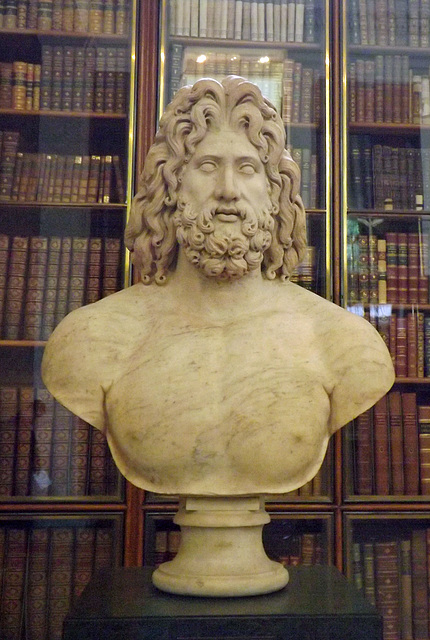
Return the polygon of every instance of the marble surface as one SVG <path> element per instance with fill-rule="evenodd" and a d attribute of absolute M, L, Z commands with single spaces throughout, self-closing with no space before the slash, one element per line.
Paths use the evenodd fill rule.
<path fill-rule="evenodd" d="M 228 78 L 221 84 L 207 79 L 178 92 L 162 119 L 156 141 L 149 153 L 125 238 L 144 281 L 72 313 L 57 326 L 45 349 L 41 373 L 48 388 L 61 403 L 105 434 L 118 467 L 125 477 L 137 486 L 153 492 L 188 495 L 231 496 L 283 493 L 297 488 L 313 478 L 322 463 L 331 434 L 371 406 L 393 385 L 394 373 L 389 352 L 375 329 L 365 320 L 288 281 L 288 276 L 305 251 L 305 212 L 298 192 L 300 176 L 285 147 L 285 131 L 280 117 L 255 86 L 238 78 Z"/>

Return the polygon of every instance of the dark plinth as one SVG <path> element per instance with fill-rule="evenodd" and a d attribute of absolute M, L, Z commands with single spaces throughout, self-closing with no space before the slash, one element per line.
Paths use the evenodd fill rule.
<path fill-rule="evenodd" d="M 176 596 L 159 592 L 151 583 L 151 571 L 147 569 L 119 569 L 103 571 L 95 576 L 65 620 L 64 640 L 247 640 L 255 639 L 261 640 L 382 640 L 382 622 L 378 613 L 334 567 L 289 567 L 290 582 L 282 591 L 264 596 L 236 598 L 203 598 Z"/>

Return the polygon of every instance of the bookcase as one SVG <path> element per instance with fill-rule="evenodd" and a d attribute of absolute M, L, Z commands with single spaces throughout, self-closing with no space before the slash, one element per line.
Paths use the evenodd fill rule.
<path fill-rule="evenodd" d="M 13 0 L 0 4 L 0 603 L 0 637 L 10 640 L 20 638 L 61 639 L 63 617 L 96 569 L 124 563 L 124 541 L 129 517 L 125 483 L 115 467 L 104 437 L 55 401 L 42 383 L 40 369 L 44 346 L 54 328 L 69 311 L 114 293 L 128 283 L 128 261 L 122 241 L 132 185 L 135 107 L 137 4 L 131 0 L 94 2 Z"/>
<path fill-rule="evenodd" d="M 58 618 L 50 622 L 47 611 L 64 610 L 97 565 L 97 539 L 105 540 L 111 564 L 154 565 L 174 555 L 179 532 L 172 521 L 178 498 L 144 493 L 121 480 L 97 434 L 47 396 L 40 382 L 40 364 L 45 340 L 62 313 L 128 284 L 128 259 L 121 241 L 131 194 L 164 107 L 179 87 L 206 75 L 242 74 L 257 83 L 278 107 L 285 124 L 288 147 L 302 170 L 302 192 L 307 213 L 309 252 L 293 277 L 296 282 L 368 319 L 387 341 L 396 369 L 396 383 L 385 399 L 334 436 L 320 474 L 313 482 L 291 494 L 267 497 L 267 508 L 273 519 L 263 533 L 268 554 L 286 564 L 317 562 L 336 564 L 384 615 L 384 638 L 427 639 L 430 508 L 430 334 L 429 263 L 430 203 L 429 0 L 267 0 L 147 0 L 136 5 L 102 1 L 103 11 L 90 1 L 87 15 L 84 3 L 21 4 L 7 1 L 0 11 L 0 129 L 3 133 L 0 160 L 0 565 L 2 572 L 2 638 L 58 637 Z M 40 613 L 50 630 L 39 632 L 21 624 L 39 603 L 28 600 L 33 555 L 44 569 L 40 593 L 49 593 L 48 608 Z M 67 587 L 56 593 L 52 576 L 54 550 L 66 562 Z M 88 54 L 68 101 L 70 57 L 79 74 L 82 47 Z M 72 92 L 89 85 L 94 73 L 92 109 Z M 103 107 L 97 92 L 103 77 Z M 54 102 L 44 102 L 48 85 Z M 52 77 L 44 75 L 52 56 Z"/>

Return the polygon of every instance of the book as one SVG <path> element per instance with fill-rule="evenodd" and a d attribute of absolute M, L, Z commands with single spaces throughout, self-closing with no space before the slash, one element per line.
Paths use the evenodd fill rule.
<path fill-rule="evenodd" d="M 400 541 L 400 567 L 401 605 L 401 637 L 405 640 L 413 640 L 412 609 L 412 578 L 411 539 L 404 539 Z"/>
<path fill-rule="evenodd" d="M 403 420 L 403 437 L 404 459 L 404 492 L 408 495 L 419 495 L 419 475 L 416 462 L 419 458 L 418 445 L 418 420 L 416 394 L 412 392 L 403 392 L 401 395 L 401 409 Z"/>
<path fill-rule="evenodd" d="M 57 496 L 69 496 L 70 476 L 70 466 L 69 462 L 70 458 L 71 440 L 73 418 L 71 413 L 67 409 L 57 402 L 55 402 L 54 417 L 52 437 L 51 482 L 50 491 L 50 495 Z"/>
<path fill-rule="evenodd" d="M 2 327 L 5 308 L 6 293 L 8 269 L 9 255 L 10 237 L 5 234 L 0 234 L 0 336 Z"/>
<path fill-rule="evenodd" d="M 0 496 L 12 496 L 14 484 L 14 465 L 18 416 L 18 406 L 19 400 L 17 387 L 9 386 L 1 386 L 0 389 Z"/>
<path fill-rule="evenodd" d="M 70 478 L 69 495 L 76 496 L 82 496 L 87 495 L 89 482 L 88 473 L 89 445 L 89 432 L 90 426 L 80 418 L 74 416 L 72 424 L 70 460 Z"/>
<path fill-rule="evenodd" d="M 23 340 L 41 340 L 43 302 L 45 282 L 47 268 L 48 250 L 48 237 L 35 236 L 30 238 L 29 257 L 27 273 L 26 290 L 24 313 Z"/>
<path fill-rule="evenodd" d="M 13 183 L 13 177 L 15 169 L 16 156 L 17 156 L 20 132 L 8 131 L 3 131 L 0 161 L 0 202 L 9 202 L 11 198 Z"/>
<path fill-rule="evenodd" d="M 419 450 L 419 464 L 420 486 L 420 493 L 423 495 L 430 495 L 430 406 L 422 405 L 418 407 Z"/>
<path fill-rule="evenodd" d="M 27 265 L 29 244 L 29 237 L 16 236 L 12 238 L 11 245 L 6 297 L 6 304 L 4 316 L 3 338 L 11 340 L 18 340 L 21 332 L 24 295 L 26 282 Z"/>
<path fill-rule="evenodd" d="M 29 534 L 30 537 L 28 555 L 28 575 L 27 596 L 28 618 L 31 622 L 31 638 L 35 640 L 45 640 L 47 632 L 47 622 L 49 567 L 49 529 L 45 527 L 32 527 Z"/>
<path fill-rule="evenodd" d="M 23 610 L 27 553 L 27 532 L 24 528 L 12 527 L 7 529 L 6 536 L 6 546 L 4 562 L 3 584 L 2 591 L 2 599 L 0 607 L 0 617 L 2 621 L 2 630 L 6 638 L 20 638 L 23 631 Z"/>
<path fill-rule="evenodd" d="M 49 637 L 56 638 L 61 638 L 63 621 L 71 603 L 72 593 L 73 555 L 74 537 L 72 528 L 59 526 L 57 527 L 50 527 L 50 550 L 48 612 L 48 629 Z"/>
<path fill-rule="evenodd" d="M 387 396 L 383 396 L 374 406 L 374 421 L 373 425 L 374 433 L 374 453 L 375 459 L 374 463 L 375 483 L 375 487 L 377 495 L 388 495 L 390 492 L 390 462 L 389 449 L 388 418 L 388 409 Z"/>
<path fill-rule="evenodd" d="M 375 563 L 374 544 L 371 542 L 367 542 L 362 545 L 363 549 L 363 592 L 365 597 L 371 604 L 376 605 L 376 594 L 375 571 Z"/>
<path fill-rule="evenodd" d="M 411 556 L 412 578 L 412 612 L 414 635 L 415 640 L 425 640 L 428 636 L 428 595 L 427 562 L 427 552 L 426 529 L 413 529 L 411 536 Z"/>
<path fill-rule="evenodd" d="M 19 388 L 19 403 L 16 442 L 14 477 L 14 495 L 21 496 L 27 496 L 30 492 L 30 474 L 31 470 L 30 463 L 31 458 L 34 397 L 33 387 L 26 386 Z"/>
<path fill-rule="evenodd" d="M 390 447 L 391 459 L 391 494 L 400 495 L 404 495 L 404 464 L 403 445 L 404 441 L 403 434 L 403 429 L 401 395 L 400 391 L 393 391 L 388 394 L 389 416 Z"/>
<path fill-rule="evenodd" d="M 355 455 L 356 463 L 356 480 L 355 493 L 359 495 L 371 495 L 373 491 L 373 452 L 372 411 L 368 410 L 357 417 L 355 421 L 354 430 L 356 445 L 356 451 Z"/>
<path fill-rule="evenodd" d="M 51 483 L 50 473 L 51 469 L 52 445 L 52 439 L 54 416 L 54 398 L 45 387 L 38 387 L 35 391 L 35 404 L 33 434 L 33 452 L 31 464 L 31 495 L 36 496 L 48 496 Z"/>
<path fill-rule="evenodd" d="M 77 527 L 75 533 L 75 549 L 73 569 L 73 584 L 72 603 L 75 603 L 88 583 L 91 577 L 93 569 L 93 559 L 95 543 L 96 528 L 92 527 Z"/>
<path fill-rule="evenodd" d="M 76 237 L 72 239 L 72 253 L 70 273 L 69 289 L 67 307 L 67 311 L 69 312 L 79 307 L 83 306 L 85 297 L 85 283 L 87 268 L 88 250 L 89 242 L 88 238 L 82 237 Z"/>
<path fill-rule="evenodd" d="M 398 571 L 398 566 L 399 544 L 397 540 L 383 542 L 374 542 L 375 556 L 376 600 L 378 609 L 383 618 L 383 631 L 384 637 L 400 637 L 400 583 Z"/>

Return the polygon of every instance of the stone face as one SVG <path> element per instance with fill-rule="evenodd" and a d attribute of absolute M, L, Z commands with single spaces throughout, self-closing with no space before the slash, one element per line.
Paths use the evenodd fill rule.
<path fill-rule="evenodd" d="M 376 402 L 391 386 L 395 378 L 390 355 L 378 333 L 368 322 L 285 280 L 305 248 L 305 213 L 298 191 L 298 171 L 284 147 L 285 133 L 280 118 L 254 85 L 231 77 L 220 84 L 207 79 L 179 93 L 163 118 L 154 146 L 150 150 L 126 237 L 144 281 L 168 282 L 163 286 L 138 284 L 74 312 L 61 322 L 47 344 L 42 367 L 44 382 L 55 397 L 69 409 L 105 433 L 117 465 L 127 479 L 148 491 L 185 495 L 232 496 L 284 493 L 303 485 L 315 475 L 323 461 L 330 435 Z"/>

